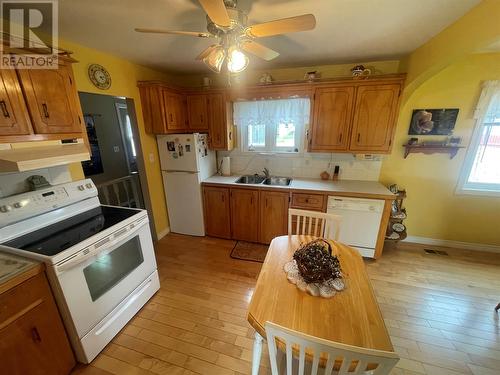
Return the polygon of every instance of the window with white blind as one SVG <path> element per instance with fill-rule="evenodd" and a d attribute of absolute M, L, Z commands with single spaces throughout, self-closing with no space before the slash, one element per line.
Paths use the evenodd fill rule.
<path fill-rule="evenodd" d="M 500 81 L 488 81 L 484 83 L 483 88 L 474 116 L 477 122 L 464 164 L 461 178 L 459 182 L 458 192 L 467 194 L 490 195 L 500 195 Z"/>
<path fill-rule="evenodd" d="M 234 103 L 234 122 L 240 128 L 241 142 L 241 151 L 246 152 L 274 152 L 297 153 L 302 151 L 303 145 L 304 131 L 309 121 L 310 111 L 310 99 L 306 98 L 295 98 L 291 99 L 248 101 L 240 101 Z"/>

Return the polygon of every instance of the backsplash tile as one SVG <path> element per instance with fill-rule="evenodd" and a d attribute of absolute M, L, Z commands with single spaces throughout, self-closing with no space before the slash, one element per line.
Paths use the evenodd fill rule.
<path fill-rule="evenodd" d="M 261 174 L 264 168 L 268 168 L 272 175 L 286 176 L 298 178 L 320 178 L 320 174 L 326 170 L 332 177 L 335 164 L 340 167 L 339 179 L 350 180 L 357 180 L 378 181 L 382 162 L 379 156 L 378 160 L 359 160 L 351 154 L 305 153 L 297 156 L 274 154 L 252 154 L 242 153 L 238 151 L 230 152 L 217 152 L 218 157 L 231 156 L 231 174 L 252 174 L 256 173 Z"/>

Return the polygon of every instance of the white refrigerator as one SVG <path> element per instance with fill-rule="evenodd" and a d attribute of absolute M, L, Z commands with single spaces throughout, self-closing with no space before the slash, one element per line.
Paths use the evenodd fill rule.
<path fill-rule="evenodd" d="M 216 159 L 215 152 L 208 149 L 208 134 L 193 133 L 195 134 L 178 134 L 157 136 L 158 147 L 168 211 L 171 232 L 189 235 L 201 236 L 205 235 L 201 182 L 216 173 Z"/>

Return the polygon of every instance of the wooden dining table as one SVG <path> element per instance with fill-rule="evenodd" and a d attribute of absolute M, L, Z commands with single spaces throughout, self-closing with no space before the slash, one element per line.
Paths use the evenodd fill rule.
<path fill-rule="evenodd" d="M 394 352 L 392 344 L 378 305 L 361 256 L 357 251 L 346 245 L 332 241 L 333 254 L 339 258 L 346 288 L 330 298 L 325 298 L 314 296 L 300 290 L 293 284 L 289 282 L 283 269 L 284 264 L 291 260 L 295 251 L 304 243 L 314 240 L 317 237 L 292 235 L 274 238 L 270 245 L 257 282 L 248 311 L 248 321 L 256 331 L 253 352 L 252 375 L 258 374 L 263 341 L 266 337 L 265 323 L 269 321 L 290 329 L 316 337 L 335 342 L 365 348 Z"/>

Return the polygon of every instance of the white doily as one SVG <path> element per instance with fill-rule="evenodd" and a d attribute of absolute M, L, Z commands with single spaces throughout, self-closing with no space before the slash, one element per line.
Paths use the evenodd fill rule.
<path fill-rule="evenodd" d="M 297 286 L 300 290 L 308 293 L 314 296 L 320 296 L 326 298 L 330 298 L 334 296 L 337 293 L 335 292 L 344 290 L 345 286 L 344 281 L 340 278 L 330 279 L 321 283 L 306 283 L 300 274 L 295 260 L 290 260 L 292 261 L 286 263 L 283 268 L 287 276 L 288 281 Z"/>

